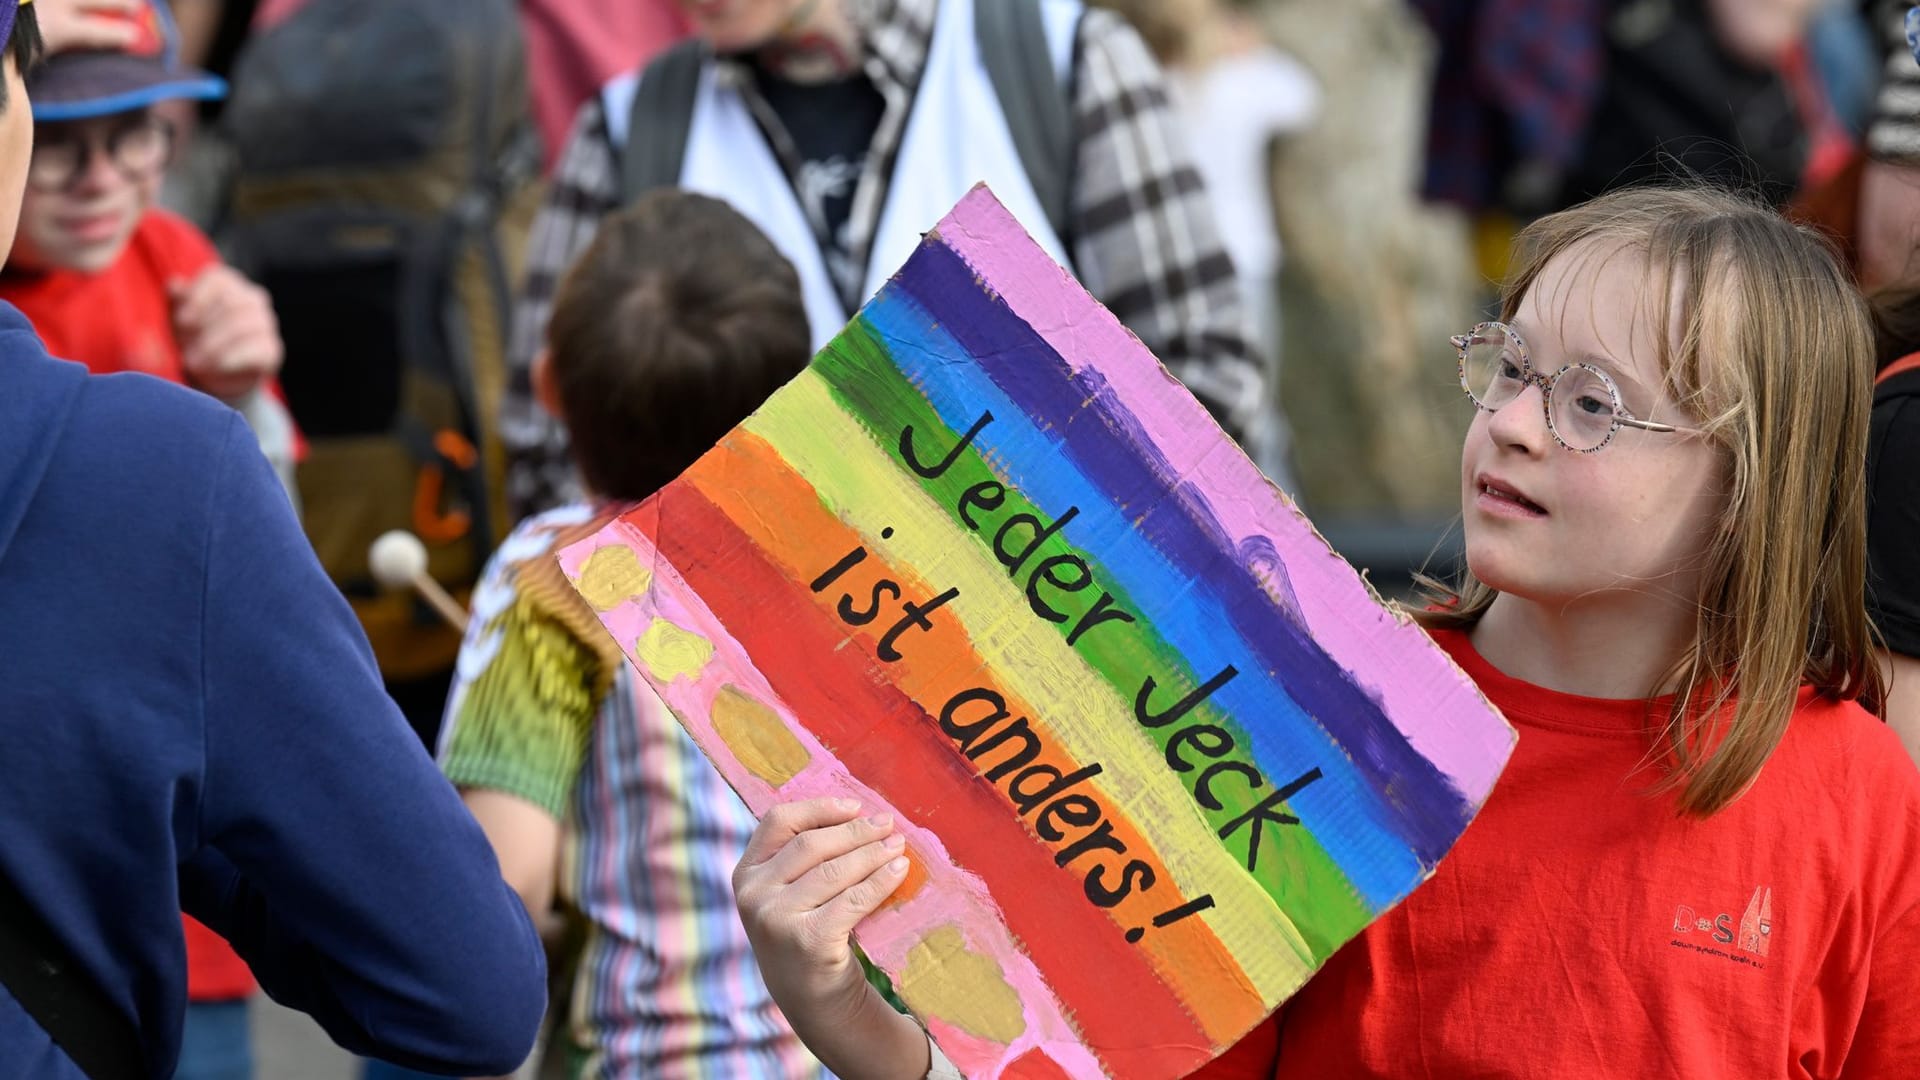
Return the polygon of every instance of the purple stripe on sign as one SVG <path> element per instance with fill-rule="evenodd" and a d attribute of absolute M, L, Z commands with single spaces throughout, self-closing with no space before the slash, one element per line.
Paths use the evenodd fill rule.
<path fill-rule="evenodd" d="M 1357 670 L 1393 670 L 1400 676 L 1371 687 L 1408 740 L 1478 806 L 1492 789 L 1513 742 L 1513 732 L 1503 724 L 1488 724 L 1485 699 L 1467 686 L 1436 696 L 1433 687 L 1458 684 L 1461 672 L 1443 653 L 1397 624 L 1399 618 L 1381 607 L 1363 583 L 1245 456 L 1216 452 L 1215 423 L 1192 397 L 1162 392 L 1171 375 L 1155 364 L 1106 365 L 1102 359 L 1143 350 L 1133 334 L 1060 268 L 1035 257 L 1018 224 L 983 185 L 971 192 L 939 226 L 939 236 L 985 281 L 993 282 L 1011 308 L 1077 370 L 1102 365 L 1177 473 L 1208 490 L 1240 492 L 1238 499 L 1213 508 L 1221 525 L 1236 538 L 1269 535 L 1288 549 L 1288 571 L 1302 611 L 1318 643 L 1342 665 Z"/>
<path fill-rule="evenodd" d="M 1193 568 L 1196 583 L 1215 596 L 1238 634 L 1297 703 L 1338 742 L 1395 815 L 1399 832 L 1423 863 L 1433 865 L 1447 851 L 1472 816 L 1467 800 L 1434 765 L 1412 748 L 1374 700 L 1298 626 L 1282 613 L 1233 556 L 1237 548 L 1200 494 L 1175 471 L 1097 372 L 1074 373 L 1043 338 L 982 287 L 973 269 L 945 245 L 929 242 L 919 249 L 894 281 L 963 345 L 984 373 L 1041 426 L 1057 432 L 1067 456 L 1130 519 L 1137 519 L 1142 533 L 1172 564 Z"/>

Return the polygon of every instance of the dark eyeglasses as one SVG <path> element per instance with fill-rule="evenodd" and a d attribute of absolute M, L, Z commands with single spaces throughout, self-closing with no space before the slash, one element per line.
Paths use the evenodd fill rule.
<path fill-rule="evenodd" d="M 82 134 L 83 128 L 52 129 L 37 135 L 28 174 L 28 183 L 37 190 L 52 192 L 67 190 L 88 172 L 95 152 L 103 153 L 119 172 L 130 181 L 147 180 L 164 169 L 172 155 L 175 137 L 171 123 L 148 113 L 111 130 L 104 140 Z"/>

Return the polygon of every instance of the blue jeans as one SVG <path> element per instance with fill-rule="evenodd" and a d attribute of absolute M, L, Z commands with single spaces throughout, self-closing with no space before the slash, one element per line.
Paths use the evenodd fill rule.
<path fill-rule="evenodd" d="M 179 1062 L 174 1080 L 253 1080 L 252 1049 L 247 1002 L 242 1000 L 233 1002 L 190 1003 L 186 1010 Z"/>

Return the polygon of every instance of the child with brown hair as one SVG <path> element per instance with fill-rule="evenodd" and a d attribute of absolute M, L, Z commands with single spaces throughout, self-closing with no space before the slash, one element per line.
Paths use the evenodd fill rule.
<path fill-rule="evenodd" d="M 728 877 L 755 820 L 651 690 L 639 680 L 550 556 L 567 541 L 593 532 L 613 508 L 649 496 L 696 460 L 809 362 L 809 329 L 797 276 L 789 263 L 753 225 L 721 201 L 663 190 L 610 217 L 562 283 L 534 380 L 540 402 L 565 422 L 575 463 L 594 498 L 530 518 L 499 547 L 474 594 L 474 617 L 460 656 L 442 740 L 440 761 L 496 847 L 505 875 L 537 918 L 557 901 L 581 915 L 587 930 L 571 1000 L 564 1050 L 576 1076 L 619 1078 L 807 1078 L 821 1071 L 784 1022 L 764 987 L 735 913 Z"/>
<path fill-rule="evenodd" d="M 1907 1013 L 1920 990 L 1920 777 L 1891 732 L 1862 706 L 1882 693 L 1863 601 L 1866 558 L 1864 479 L 1873 352 L 1866 306 L 1824 243 L 1765 208 L 1706 189 L 1622 190 L 1535 222 L 1524 231 L 1499 318 L 1456 337 L 1462 387 L 1477 407 L 1460 460 L 1467 577 L 1419 620 L 1520 731 L 1516 752 L 1483 809 L 1431 880 L 1333 956 L 1279 1014 L 1198 1075 L 1210 1077 L 1883 1077 L 1920 1075 L 1920 1029 Z M 761 824 L 735 876 L 742 915 L 777 999 L 808 1043 L 843 1080 L 951 1076 L 921 1030 L 877 1001 L 852 958 L 849 933 L 905 879 L 890 827 L 823 800 L 777 807 Z"/>

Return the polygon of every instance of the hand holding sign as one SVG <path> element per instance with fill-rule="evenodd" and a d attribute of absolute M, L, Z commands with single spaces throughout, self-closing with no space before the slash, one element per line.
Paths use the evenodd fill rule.
<path fill-rule="evenodd" d="M 734 874 L 735 895 L 746 931 L 772 995 L 807 1044 L 844 1080 L 859 1080 L 855 1070 L 865 1064 L 880 1075 L 917 1076 L 925 1073 L 928 1053 L 919 1028 L 893 1012 L 871 988 L 850 943 L 855 925 L 879 908 L 906 878 L 905 837 L 894 831 L 891 815 L 865 815 L 853 799 L 814 799 L 772 807 L 756 830 Z M 898 1044 L 900 1068 L 887 1049 Z"/>
<path fill-rule="evenodd" d="M 857 928 L 861 945 L 967 1076 L 1177 1077 L 1198 1068 L 1260 1022 L 1342 944 L 1427 878 L 1485 798 L 1512 745 L 1513 733 L 1425 633 L 1388 611 L 1127 331 L 1043 254 L 983 188 L 975 190 L 813 364 L 674 483 L 559 559 L 636 665 L 755 811 L 807 798 L 851 798 L 905 836 L 906 878 Z M 836 848 L 782 859 L 807 829 L 781 822 L 760 831 L 772 851 L 741 871 L 747 921 L 779 981 L 808 955 L 831 970 L 810 992 L 833 994 L 845 983 L 841 945 L 806 936 L 871 906 L 865 893 L 820 901 L 807 874 L 872 875 L 887 863 L 849 828 Z"/>

